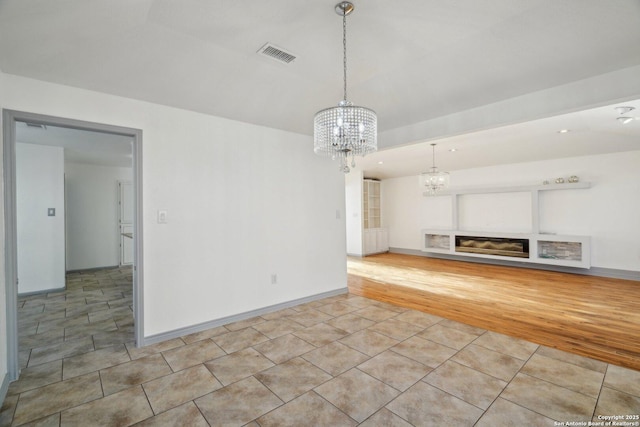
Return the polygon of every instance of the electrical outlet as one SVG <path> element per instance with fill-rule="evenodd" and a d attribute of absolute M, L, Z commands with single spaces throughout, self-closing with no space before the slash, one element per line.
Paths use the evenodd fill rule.
<path fill-rule="evenodd" d="M 47 215 L 50 216 L 55 216 L 55 208 L 48 208 L 47 211 Z"/>
<path fill-rule="evenodd" d="M 273 273 L 275 274 L 271 274 L 271 284 L 277 284 L 277 274 Z"/>

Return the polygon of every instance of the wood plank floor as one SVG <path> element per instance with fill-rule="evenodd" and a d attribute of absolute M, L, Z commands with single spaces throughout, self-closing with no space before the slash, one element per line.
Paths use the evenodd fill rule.
<path fill-rule="evenodd" d="M 396 254 L 382 254 L 367 257 L 348 259 L 348 290 L 354 294 L 415 309 L 551 347 L 640 371 L 640 281 L 623 280 L 447 260 Z"/>

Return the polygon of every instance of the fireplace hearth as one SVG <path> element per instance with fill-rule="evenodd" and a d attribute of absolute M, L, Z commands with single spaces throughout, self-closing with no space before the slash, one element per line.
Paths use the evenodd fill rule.
<path fill-rule="evenodd" d="M 529 258 L 529 239 L 488 237 L 483 237 L 455 235 L 455 252 L 502 256 L 522 258 Z"/>

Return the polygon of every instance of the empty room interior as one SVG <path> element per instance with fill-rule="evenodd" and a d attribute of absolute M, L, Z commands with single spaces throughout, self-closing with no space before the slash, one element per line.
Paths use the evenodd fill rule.
<path fill-rule="evenodd" d="M 640 3 L 635 0 L 488 0 L 383 2 L 379 0 L 293 2 L 181 1 L 83 1 L 1 0 L 0 5 L 0 95 L 3 180 L 0 343 L 0 426 L 438 426 L 475 426 L 640 425 L 640 48 Z"/>

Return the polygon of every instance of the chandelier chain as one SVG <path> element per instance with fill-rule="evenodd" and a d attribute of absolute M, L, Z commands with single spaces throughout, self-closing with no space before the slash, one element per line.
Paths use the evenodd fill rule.
<path fill-rule="evenodd" d="M 437 145 L 433 143 L 431 144 L 432 148 L 432 170 L 436 171 L 435 160 L 435 145 Z"/>
<path fill-rule="evenodd" d="M 343 100 L 347 102 L 347 53 L 346 30 L 346 18 L 347 14 L 345 8 L 343 8 L 343 75 L 344 87 L 343 89 L 344 93 Z"/>

